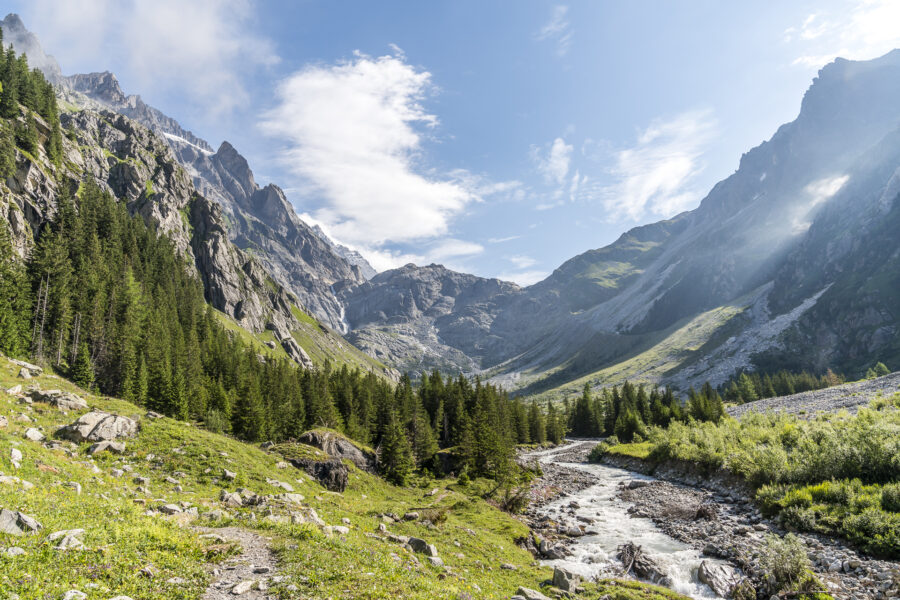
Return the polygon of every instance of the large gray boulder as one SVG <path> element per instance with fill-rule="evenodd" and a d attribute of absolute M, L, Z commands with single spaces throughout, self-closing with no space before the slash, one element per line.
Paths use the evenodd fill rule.
<path fill-rule="evenodd" d="M 341 436 L 328 431 L 316 430 L 307 432 L 300 436 L 298 442 L 318 448 L 334 458 L 351 460 L 357 468 L 371 472 L 375 472 L 376 462 L 376 457 L 373 453 L 362 450 L 351 442 Z"/>
<path fill-rule="evenodd" d="M 0 509 L 0 533 L 4 533 L 18 536 L 37 531 L 43 527 L 37 520 L 21 512 L 4 509 Z"/>
<path fill-rule="evenodd" d="M 290 462 L 294 467 L 305 471 L 327 489 L 331 491 L 342 492 L 345 490 L 348 482 L 348 471 L 346 466 L 339 459 L 334 459 L 319 461 L 308 459 L 291 458 Z"/>
<path fill-rule="evenodd" d="M 727 565 L 714 563 L 705 560 L 699 565 L 697 576 L 699 581 L 710 587 L 717 595 L 728 598 L 731 597 L 735 588 L 740 582 L 742 578 L 740 572 L 733 568 Z"/>
<path fill-rule="evenodd" d="M 575 592 L 575 589 L 581 580 L 579 576 L 563 569 L 556 567 L 553 572 L 552 583 L 553 586 L 567 592 Z"/>
<path fill-rule="evenodd" d="M 71 424 L 60 428 L 56 433 L 57 437 L 70 440 L 78 443 L 86 441 L 98 442 L 115 440 L 120 438 L 131 437 L 137 433 L 137 423 L 129 418 L 100 411 L 94 411 L 87 413 Z"/>

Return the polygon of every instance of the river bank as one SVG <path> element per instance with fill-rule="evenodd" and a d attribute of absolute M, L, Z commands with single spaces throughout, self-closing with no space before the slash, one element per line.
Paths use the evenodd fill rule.
<path fill-rule="evenodd" d="M 603 465 L 586 464 L 587 456 L 596 441 L 580 441 L 558 448 L 526 455 L 525 462 L 537 461 L 543 472 L 531 489 L 531 502 L 525 515 L 535 534 L 531 550 L 548 565 L 561 567 L 587 578 L 622 576 L 624 567 L 615 555 L 617 547 L 631 540 L 659 562 L 668 587 L 695 598 L 719 597 L 697 579 L 700 564 L 727 565 L 760 584 L 763 577 L 757 562 L 767 534 L 785 535 L 786 531 L 776 522 L 765 518 L 751 503 L 751 489 L 728 472 L 705 474 L 688 464 L 654 465 L 633 457 L 607 456 Z M 897 563 L 871 559 L 829 537 L 801 534 L 816 573 L 834 597 L 852 600 L 877 600 L 900 597 L 900 570 Z"/>
<path fill-rule="evenodd" d="M 634 457 L 606 454 L 603 459 L 604 464 L 651 476 L 655 479 L 635 488 L 623 487 L 617 496 L 631 505 L 630 514 L 650 519 L 668 535 L 699 550 L 706 556 L 713 556 L 726 560 L 757 581 L 762 577 L 757 560 L 767 534 L 783 536 L 788 532 L 776 521 L 764 517 L 752 502 L 752 490 L 743 480 L 726 471 L 720 470 L 707 474 L 694 465 L 678 461 L 657 465 Z M 857 552 L 840 541 L 826 536 L 795 533 L 806 545 L 813 570 L 835 597 L 851 600 L 877 600 L 900 597 L 900 565 L 892 561 L 878 560 Z"/>

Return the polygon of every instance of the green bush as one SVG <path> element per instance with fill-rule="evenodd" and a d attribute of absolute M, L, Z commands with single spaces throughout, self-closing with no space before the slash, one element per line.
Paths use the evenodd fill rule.
<path fill-rule="evenodd" d="M 894 483 L 883 486 L 881 494 L 881 508 L 886 511 L 897 513 L 900 513 L 900 483 Z"/>

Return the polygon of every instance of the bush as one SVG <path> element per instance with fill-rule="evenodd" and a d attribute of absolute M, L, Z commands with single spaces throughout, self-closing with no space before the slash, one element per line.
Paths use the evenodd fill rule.
<path fill-rule="evenodd" d="M 760 554 L 760 566 L 764 573 L 772 578 L 776 587 L 775 592 L 794 588 L 804 580 L 811 567 L 803 542 L 796 535 L 788 534 L 782 538 L 772 535 L 767 536 Z"/>
<path fill-rule="evenodd" d="M 229 423 L 227 417 L 221 412 L 214 409 L 208 410 L 204 419 L 204 427 L 209 431 L 220 434 L 226 431 Z"/>
<path fill-rule="evenodd" d="M 886 484 L 882 489 L 881 498 L 881 508 L 886 511 L 897 513 L 900 513 L 900 483 Z"/>
<path fill-rule="evenodd" d="M 816 527 L 816 513 L 810 508 L 798 506 L 790 506 L 781 512 L 781 519 L 784 524 L 793 528 L 799 531 L 814 531 Z"/>

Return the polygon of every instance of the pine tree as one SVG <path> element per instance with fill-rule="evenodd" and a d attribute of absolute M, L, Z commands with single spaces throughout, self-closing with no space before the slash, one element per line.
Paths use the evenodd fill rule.
<path fill-rule="evenodd" d="M 85 389 L 90 389 L 94 381 L 94 372 L 87 343 L 81 342 L 72 372 L 72 379 L 76 384 Z"/>
<path fill-rule="evenodd" d="M 380 471 L 387 480 L 397 485 L 405 485 L 413 467 L 413 460 L 411 448 L 400 424 L 396 413 L 392 411 L 384 433 L 379 460 Z"/>
<path fill-rule="evenodd" d="M 31 312 L 30 287 L 24 266 L 19 260 L 13 249 L 10 236 L 5 225 L 0 222 L 0 351 L 11 356 L 23 356 L 27 350 L 29 327 L 29 317 Z"/>
<path fill-rule="evenodd" d="M 16 168 L 16 158 L 15 141 L 12 127 L 7 122 L 0 122 L 0 179 L 4 180 L 15 174 Z"/>

